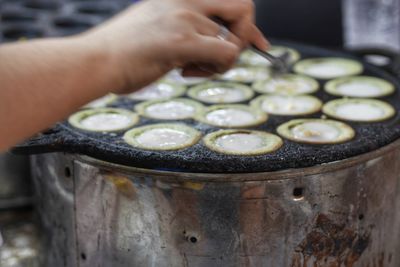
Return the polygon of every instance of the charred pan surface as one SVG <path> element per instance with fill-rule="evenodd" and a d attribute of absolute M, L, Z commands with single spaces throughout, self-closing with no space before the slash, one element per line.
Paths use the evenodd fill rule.
<path fill-rule="evenodd" d="M 346 228 L 345 225 L 340 225 L 336 224 L 325 215 L 321 213 L 316 219 L 313 229 L 299 245 L 293 258 L 291 267 L 300 267 L 312 265 L 318 267 L 318 266 L 341 267 L 341 266 L 352 267 L 364 252 L 370 242 L 370 235 L 368 232 L 362 233 L 358 233 L 353 229 Z"/>

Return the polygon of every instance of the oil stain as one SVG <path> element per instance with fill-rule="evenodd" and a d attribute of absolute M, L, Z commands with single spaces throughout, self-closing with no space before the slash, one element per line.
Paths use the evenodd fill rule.
<path fill-rule="evenodd" d="M 129 199 L 135 199 L 136 195 L 135 189 L 133 183 L 128 178 L 120 176 L 105 175 L 105 178 L 113 184 L 119 193 Z"/>

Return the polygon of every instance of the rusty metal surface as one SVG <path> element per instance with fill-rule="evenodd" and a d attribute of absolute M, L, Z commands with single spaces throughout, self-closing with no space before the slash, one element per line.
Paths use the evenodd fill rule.
<path fill-rule="evenodd" d="M 50 262 L 64 263 L 50 266 L 107 267 L 143 266 L 172 267 L 186 266 L 203 267 L 223 266 L 344 267 L 398 267 L 400 263 L 398 254 L 399 246 L 399 196 L 400 150 L 398 142 L 380 150 L 357 158 L 302 170 L 293 170 L 277 173 L 234 175 L 209 175 L 193 174 L 156 172 L 120 167 L 77 156 L 54 154 L 35 156 L 37 177 L 41 182 L 43 202 L 54 202 L 42 209 L 42 217 L 47 218 L 47 228 L 57 227 L 47 238 L 58 245 L 51 248 Z M 69 196 L 74 195 L 74 207 L 69 203 L 61 213 L 59 205 L 67 200 L 61 197 L 67 187 Z M 72 182 L 60 183 L 65 178 L 64 167 L 73 161 Z M 52 194 L 51 201 L 46 195 L 50 185 Z M 65 264 L 75 261 L 76 265 Z M 62 184 L 58 188 L 52 184 Z"/>

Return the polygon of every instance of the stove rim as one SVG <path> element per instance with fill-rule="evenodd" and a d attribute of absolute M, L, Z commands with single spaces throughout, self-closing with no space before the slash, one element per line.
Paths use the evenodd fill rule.
<path fill-rule="evenodd" d="M 71 158 L 73 162 L 78 161 L 95 167 L 101 170 L 104 174 L 116 172 L 123 174 L 127 176 L 137 175 L 144 178 L 149 176 L 157 180 L 168 182 L 195 182 L 199 183 L 210 182 L 222 183 L 231 182 L 254 182 L 267 181 L 290 180 L 298 178 L 303 178 L 310 176 L 324 174 L 344 169 L 373 160 L 378 159 L 396 149 L 400 149 L 400 139 L 397 140 L 385 146 L 373 151 L 362 154 L 342 160 L 327 163 L 304 168 L 295 168 L 270 172 L 222 173 L 202 173 L 156 170 L 134 167 L 108 162 L 85 155 L 81 154 L 75 154 L 59 152 L 54 153 L 61 153 Z"/>

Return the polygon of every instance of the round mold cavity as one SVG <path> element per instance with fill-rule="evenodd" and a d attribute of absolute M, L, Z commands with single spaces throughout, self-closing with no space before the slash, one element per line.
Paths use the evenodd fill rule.
<path fill-rule="evenodd" d="M 70 116 L 68 120 L 69 124 L 76 128 L 84 131 L 95 132 L 118 132 L 126 130 L 137 124 L 139 120 L 139 116 L 135 113 L 124 109 L 110 108 L 98 108 L 96 109 L 89 109 L 78 112 Z"/>
<path fill-rule="evenodd" d="M 364 56 L 364 60 L 371 64 L 375 65 L 379 67 L 383 67 L 388 66 L 391 62 L 392 61 L 391 58 L 388 57 L 383 55 L 377 55 L 372 54 Z"/>
<path fill-rule="evenodd" d="M 328 80 L 348 76 L 357 75 L 363 72 L 363 65 L 357 61 L 350 59 L 346 58 L 324 57 L 319 58 L 311 58 L 300 61 L 294 65 L 294 70 L 296 73 L 306 75 L 317 79 L 324 80 Z"/>
<path fill-rule="evenodd" d="M 348 121 L 371 123 L 375 122 L 379 122 L 387 120 L 394 116 L 396 113 L 395 109 L 389 104 L 383 101 L 372 99 L 365 99 L 361 98 L 353 99 L 343 98 L 345 99 L 339 99 L 333 100 L 325 104 L 322 109 L 325 114 L 336 119 Z"/>
<path fill-rule="evenodd" d="M 201 133 L 195 129 L 184 124 L 174 123 L 167 123 L 163 124 L 154 124 L 135 128 L 125 133 L 123 138 L 125 142 L 134 147 L 146 150 L 163 151 L 181 150 L 195 145 L 201 139 Z"/>
<path fill-rule="evenodd" d="M 204 137 L 203 142 L 209 149 L 222 154 L 244 156 L 254 156 L 271 153 L 275 152 L 282 147 L 283 143 L 282 139 L 275 135 L 266 132 L 246 130 L 221 130 L 211 133 Z"/>
<path fill-rule="evenodd" d="M 346 77 L 332 80 L 325 84 L 325 91 L 331 95 L 347 97 L 362 98 L 375 98 L 387 96 L 392 94 L 396 90 L 393 84 L 387 81 L 380 78 L 373 77 L 367 76 L 353 76 L 351 77 Z"/>
<path fill-rule="evenodd" d="M 87 2 L 88 3 L 83 3 L 77 6 L 76 9 L 77 12 L 82 14 L 95 15 L 111 16 L 117 12 L 117 10 L 114 6 L 107 3 Z"/>
<path fill-rule="evenodd" d="M 36 20 L 37 16 L 31 12 L 19 10 L 7 10 L 9 11 L 5 11 L 0 14 L 0 20 L 3 22 L 10 23 L 31 22 Z"/>
<path fill-rule="evenodd" d="M 355 137 L 355 131 L 348 125 L 344 123 L 337 121 L 333 120 L 315 119 L 295 119 L 280 125 L 277 129 L 278 134 L 283 137 L 293 142 L 317 145 L 332 144 L 337 144 L 344 143 L 349 141 Z"/>
<path fill-rule="evenodd" d="M 320 111 L 323 105 L 321 101 L 317 98 L 312 96 L 304 95 L 293 96 L 281 95 L 262 95 L 252 101 L 251 105 L 269 114 L 281 116 L 304 116 L 313 114 Z"/>
<path fill-rule="evenodd" d="M 58 9 L 60 5 L 56 1 L 46 0 L 29 0 L 24 3 L 24 6 L 31 9 L 53 11 Z"/>
<path fill-rule="evenodd" d="M 289 74 L 285 74 L 277 77 L 272 77 L 266 80 L 256 81 L 252 86 L 255 91 L 261 94 L 266 94 L 289 95 L 297 95 L 310 94 L 314 93 L 319 90 L 319 86 L 318 82 L 314 79 L 303 75 Z"/>
<path fill-rule="evenodd" d="M 218 77 L 219 80 L 221 80 L 229 82 L 252 83 L 259 80 L 263 80 L 267 79 L 271 77 L 271 72 L 268 68 L 264 67 L 248 66 L 236 66 L 234 67 Z"/>
<path fill-rule="evenodd" d="M 186 87 L 184 86 L 162 80 L 157 82 L 156 82 L 145 87 L 135 92 L 126 96 L 129 98 L 136 101 L 140 101 L 159 100 L 169 99 L 177 97 L 184 95 L 186 91 Z"/>
<path fill-rule="evenodd" d="M 40 29 L 36 27 L 25 25 L 17 25 L 19 26 L 14 26 L 6 28 L 3 31 L 3 35 L 4 39 L 10 41 L 14 41 L 22 39 L 28 39 L 39 38 L 44 36 L 44 32 Z"/>
<path fill-rule="evenodd" d="M 208 82 L 192 87 L 188 92 L 188 96 L 204 103 L 211 104 L 230 104 L 244 102 L 250 99 L 254 96 L 254 92 L 247 86 L 239 83 L 225 82 Z"/>
<path fill-rule="evenodd" d="M 264 123 L 268 120 L 268 114 L 256 108 L 245 105 L 237 104 L 219 105 L 210 106 L 197 114 L 196 120 L 203 123 L 217 127 L 224 128 L 241 128 L 254 127 L 260 125 Z"/>
<path fill-rule="evenodd" d="M 204 109 L 203 105 L 196 101 L 184 98 L 175 98 L 177 99 L 163 100 L 159 100 L 143 102 L 135 106 L 135 109 L 141 116 L 153 119 L 164 120 L 177 120 L 190 119 L 194 117 L 198 113 Z"/>

